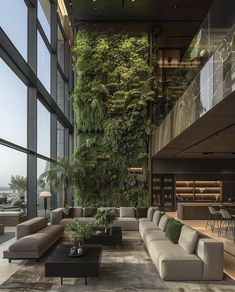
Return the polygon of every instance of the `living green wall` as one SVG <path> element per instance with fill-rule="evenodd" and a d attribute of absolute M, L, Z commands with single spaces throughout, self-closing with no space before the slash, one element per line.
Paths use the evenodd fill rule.
<path fill-rule="evenodd" d="M 86 206 L 93 205 L 98 206 L 102 205 L 111 206 L 135 206 L 148 204 L 148 175 L 147 171 L 148 151 L 148 141 L 152 125 L 149 113 L 150 104 L 155 102 L 157 94 L 157 88 L 153 77 L 152 68 L 147 65 L 148 51 L 148 41 L 147 34 L 136 38 L 125 33 L 109 34 L 84 31 L 78 31 L 75 48 L 76 60 L 74 67 L 76 78 L 76 86 L 73 96 L 73 104 L 77 128 L 77 147 L 73 156 L 79 159 L 84 167 L 85 175 L 78 176 L 78 186 L 75 191 L 75 202 Z M 128 167 L 143 167 L 143 174 L 137 175 L 131 175 L 127 172 Z"/>

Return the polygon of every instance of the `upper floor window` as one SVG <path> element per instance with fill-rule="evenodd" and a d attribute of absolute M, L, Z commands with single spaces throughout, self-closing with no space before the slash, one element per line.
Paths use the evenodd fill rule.
<path fill-rule="evenodd" d="M 49 42 L 51 41 L 51 5 L 49 0 L 38 0 L 37 16 L 39 21 L 46 36 Z"/>

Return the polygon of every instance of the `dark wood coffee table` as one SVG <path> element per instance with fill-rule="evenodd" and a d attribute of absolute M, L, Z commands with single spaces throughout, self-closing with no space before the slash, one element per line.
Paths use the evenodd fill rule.
<path fill-rule="evenodd" d="M 96 234 L 95 232 L 100 230 L 104 231 L 104 229 L 102 228 L 95 229 L 93 234 L 92 234 L 90 238 L 85 240 L 85 243 L 90 244 L 101 244 L 105 246 L 111 246 L 122 245 L 122 232 L 121 227 L 112 227 L 111 234 L 108 229 L 108 233 L 104 233 Z"/>
<path fill-rule="evenodd" d="M 71 243 L 70 245 L 62 245 L 58 246 L 48 258 L 45 264 L 45 277 L 61 277 L 61 286 L 63 283 L 63 278 L 85 278 L 85 285 L 87 285 L 87 277 L 98 277 L 101 259 L 102 251 L 102 245 L 85 245 L 86 252 L 83 256 L 79 257 L 73 257 L 69 256 L 69 252 L 71 247 Z"/>

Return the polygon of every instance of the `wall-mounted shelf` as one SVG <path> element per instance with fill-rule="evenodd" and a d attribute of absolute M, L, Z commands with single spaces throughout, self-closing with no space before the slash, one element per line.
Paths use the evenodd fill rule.
<path fill-rule="evenodd" d="M 177 201 L 181 201 L 206 200 L 220 201 L 222 200 L 223 188 L 223 182 L 221 181 L 176 181 L 176 195 Z"/>

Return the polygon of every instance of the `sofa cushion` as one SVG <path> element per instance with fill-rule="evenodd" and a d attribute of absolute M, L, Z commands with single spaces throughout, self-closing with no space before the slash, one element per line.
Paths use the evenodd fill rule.
<path fill-rule="evenodd" d="M 181 230 L 180 236 L 178 242 L 180 246 L 184 248 L 186 252 L 192 254 L 194 251 L 197 244 L 197 243 L 199 236 L 199 232 L 185 225 L 184 225 Z"/>
<path fill-rule="evenodd" d="M 199 257 L 194 254 L 190 254 L 186 253 L 184 249 L 178 244 L 174 244 L 167 240 L 159 240 L 155 241 L 151 241 L 149 245 L 149 249 L 148 250 L 153 261 L 157 268 L 162 279 L 167 280 L 202 280 L 203 270 L 203 264 Z"/>
<path fill-rule="evenodd" d="M 138 218 L 139 222 L 152 222 L 147 218 L 139 218 L 139 220 Z"/>
<path fill-rule="evenodd" d="M 124 231 L 138 231 L 139 229 L 139 223 L 138 219 L 134 218 L 122 218 L 118 217 L 112 224 L 112 226 L 117 226 L 122 227 L 120 228 Z"/>
<path fill-rule="evenodd" d="M 84 217 L 94 217 L 97 213 L 97 208 L 93 207 L 87 207 L 85 208 L 84 209 Z"/>
<path fill-rule="evenodd" d="M 167 241 L 167 238 L 165 237 L 165 233 L 160 230 L 155 230 L 151 229 L 153 230 L 146 230 L 144 240 L 145 244 L 148 250 L 150 242 L 155 241 L 163 240 Z"/>
<path fill-rule="evenodd" d="M 148 208 L 146 207 L 137 207 L 136 210 L 136 216 L 138 219 L 141 218 L 147 218 L 147 214 Z"/>
<path fill-rule="evenodd" d="M 170 219 L 167 224 L 166 229 L 165 235 L 172 243 L 177 244 L 178 242 L 179 237 L 181 232 L 181 229 L 183 225 L 182 223 L 173 219 Z"/>
<path fill-rule="evenodd" d="M 73 218 L 64 218 L 60 220 L 59 224 L 65 227 L 65 226 L 73 220 Z"/>
<path fill-rule="evenodd" d="M 83 211 L 82 207 L 73 207 L 71 210 L 70 216 L 73 218 L 77 218 L 77 217 L 79 218 L 83 216 Z"/>
<path fill-rule="evenodd" d="M 131 207 L 120 207 L 120 217 L 122 218 L 126 217 L 124 218 L 135 218 L 135 208 Z"/>
<path fill-rule="evenodd" d="M 147 213 L 147 218 L 151 221 L 152 221 L 154 212 L 155 211 L 155 207 L 149 207 Z"/>
<path fill-rule="evenodd" d="M 139 231 L 143 240 L 145 241 L 146 231 L 151 230 L 160 230 L 159 227 L 158 227 L 151 221 L 147 221 L 145 222 L 139 222 Z"/>
<path fill-rule="evenodd" d="M 158 225 L 161 230 L 161 231 L 165 232 L 168 221 L 170 219 L 167 215 L 163 215 L 160 219 L 159 224 Z"/>
<path fill-rule="evenodd" d="M 164 214 L 165 213 L 158 210 L 156 210 L 153 215 L 153 219 L 152 220 L 155 225 L 158 226 L 161 218 Z"/>
<path fill-rule="evenodd" d="M 19 239 L 23 237 L 34 233 L 45 227 L 47 225 L 46 218 L 42 217 L 38 217 L 31 219 L 17 225 L 16 228 L 16 238 Z"/>

